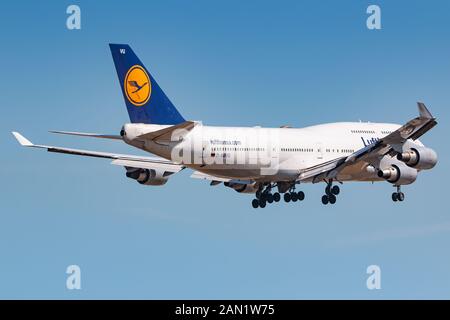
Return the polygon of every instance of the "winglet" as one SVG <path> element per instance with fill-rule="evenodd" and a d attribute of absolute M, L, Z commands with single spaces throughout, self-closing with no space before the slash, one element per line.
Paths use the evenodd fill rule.
<path fill-rule="evenodd" d="M 18 142 L 23 146 L 28 146 L 26 147 L 33 146 L 33 143 L 20 134 L 21 133 L 16 132 L 12 132 L 12 133 Z"/>
<path fill-rule="evenodd" d="M 417 102 L 418 107 L 420 116 L 422 118 L 429 119 L 433 119 L 433 117 L 429 110 L 427 108 L 424 103 L 420 102 Z"/>

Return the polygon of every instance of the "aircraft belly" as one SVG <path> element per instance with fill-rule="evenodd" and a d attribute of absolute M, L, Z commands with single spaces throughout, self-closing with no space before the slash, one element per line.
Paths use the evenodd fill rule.
<path fill-rule="evenodd" d="M 190 168 L 206 174 L 223 178 L 240 179 L 245 179 L 263 181 L 293 181 L 297 179 L 298 175 L 298 170 L 278 170 L 274 171 L 270 169 L 266 168 L 262 168 L 258 166 L 254 166 L 250 167 L 247 165 L 238 166 L 234 165 L 232 166 L 228 165 L 203 165 L 188 165 Z"/>
<path fill-rule="evenodd" d="M 192 169 L 196 170 L 200 172 L 214 176 L 223 178 L 238 179 L 252 179 L 250 180 L 258 179 L 261 175 L 261 170 L 258 168 L 232 167 L 221 165 L 222 166 L 216 165 L 212 166 L 204 165 L 206 166 L 198 165 L 187 165 Z"/>

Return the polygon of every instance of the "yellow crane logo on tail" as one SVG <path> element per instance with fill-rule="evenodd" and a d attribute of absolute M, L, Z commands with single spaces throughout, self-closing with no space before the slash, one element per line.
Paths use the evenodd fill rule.
<path fill-rule="evenodd" d="M 147 73 L 143 67 L 139 65 L 133 65 L 128 71 L 125 77 L 124 84 L 124 90 L 127 98 L 133 105 L 137 106 L 141 106 L 147 103 L 150 97 L 151 93 L 151 84 L 150 79 Z"/>

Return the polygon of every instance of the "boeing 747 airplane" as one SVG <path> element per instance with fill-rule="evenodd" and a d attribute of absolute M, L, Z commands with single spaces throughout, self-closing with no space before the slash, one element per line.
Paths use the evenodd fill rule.
<path fill-rule="evenodd" d="M 304 191 L 297 191 L 298 186 L 307 183 L 325 183 L 325 191 L 321 199 L 323 204 L 334 204 L 344 182 L 358 181 L 371 182 L 383 181 L 392 184 L 396 188 L 392 195 L 392 201 L 404 201 L 405 196 L 400 187 L 414 183 L 420 171 L 434 168 L 437 162 L 437 153 L 417 140 L 438 123 L 423 103 L 418 103 L 419 116 L 402 125 L 383 123 L 348 122 L 323 124 L 302 128 L 293 128 L 286 126 L 278 128 L 244 127 L 220 127 L 206 126 L 198 121 L 185 120 L 161 89 L 156 81 L 128 45 L 110 44 L 110 48 L 131 122 L 124 124 L 119 135 L 58 131 L 52 133 L 119 140 L 159 157 L 144 157 L 33 144 L 18 132 L 12 133 L 22 146 L 42 148 L 52 152 L 111 159 L 111 163 L 125 168 L 127 177 L 143 185 L 163 186 L 172 175 L 186 168 L 194 170 L 192 177 L 209 181 L 212 186 L 222 184 L 239 192 L 253 194 L 252 207 L 263 208 L 268 204 L 281 201 L 281 193 L 286 202 L 302 201 L 305 197 Z"/>

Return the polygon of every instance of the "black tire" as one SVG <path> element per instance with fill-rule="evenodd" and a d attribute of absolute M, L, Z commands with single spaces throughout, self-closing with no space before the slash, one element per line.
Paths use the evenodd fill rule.
<path fill-rule="evenodd" d="M 330 195 L 331 194 L 331 190 L 330 185 L 327 185 L 325 189 L 325 193 L 326 195 Z"/>
<path fill-rule="evenodd" d="M 274 199 L 272 193 L 271 195 L 270 193 L 266 195 L 266 199 L 269 204 L 273 203 Z"/>
<path fill-rule="evenodd" d="M 398 201 L 398 195 L 395 191 L 393 194 L 392 192 L 392 199 L 394 202 Z"/>
<path fill-rule="evenodd" d="M 294 202 L 296 202 L 298 200 L 298 196 L 296 192 L 293 192 L 289 195 L 291 196 L 291 200 Z"/>
<path fill-rule="evenodd" d="M 329 203 L 329 199 L 327 195 L 323 195 L 322 198 L 322 202 L 325 206 L 326 205 Z"/>
<path fill-rule="evenodd" d="M 332 187 L 331 192 L 333 195 L 338 195 L 340 193 L 340 189 L 339 186 L 336 185 Z"/>
<path fill-rule="evenodd" d="M 401 192 L 397 194 L 398 201 L 402 201 L 400 202 L 404 201 L 405 197 L 404 193 L 402 192 Z"/>
<path fill-rule="evenodd" d="M 255 208 L 255 209 L 259 207 L 259 200 L 257 199 L 253 199 L 252 202 L 252 207 Z"/>
<path fill-rule="evenodd" d="M 284 201 L 288 203 L 289 202 L 291 201 L 291 197 L 290 193 L 285 193 L 284 196 Z"/>
<path fill-rule="evenodd" d="M 332 194 L 328 196 L 329 198 L 329 203 L 331 204 L 335 204 L 336 202 L 336 196 L 333 194 Z"/>
<path fill-rule="evenodd" d="M 255 197 L 258 199 L 260 199 L 261 192 L 259 189 L 257 192 L 256 190 Z"/>
<path fill-rule="evenodd" d="M 305 199 L 305 195 L 303 191 L 299 191 L 297 194 L 298 199 L 299 201 L 303 201 Z"/>
<path fill-rule="evenodd" d="M 259 205 L 261 208 L 265 208 L 266 206 L 266 201 L 264 200 L 259 200 Z"/>
<path fill-rule="evenodd" d="M 280 194 L 277 192 L 273 194 L 273 198 L 275 202 L 279 202 L 281 198 Z"/>

